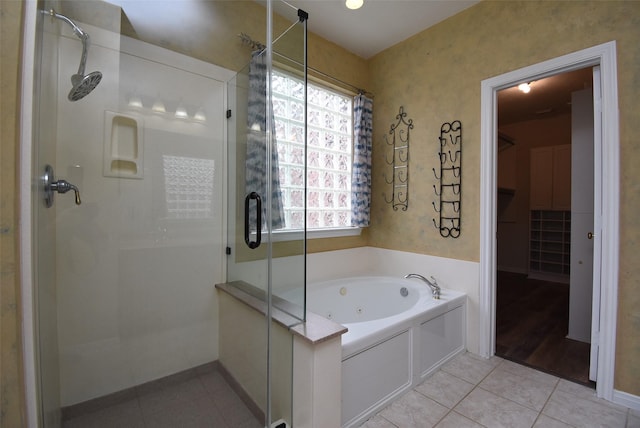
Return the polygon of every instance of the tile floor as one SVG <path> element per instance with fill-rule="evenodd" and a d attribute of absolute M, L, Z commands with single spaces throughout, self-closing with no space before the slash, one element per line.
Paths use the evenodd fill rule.
<path fill-rule="evenodd" d="M 430 377 L 364 423 L 361 428 L 407 428 L 414 427 L 425 428 L 434 427 L 441 428 L 494 427 L 517 428 L 521 427 L 552 428 L 572 427 L 581 428 L 599 427 L 620 428 L 640 428 L 640 412 L 616 405 L 597 398 L 593 389 L 496 357 L 486 360 L 468 353 L 464 353 L 449 361 Z"/>
<path fill-rule="evenodd" d="M 85 411 L 63 422 L 64 428 L 175 428 L 261 428 L 263 423 L 259 422 L 216 369 L 200 369 L 186 372 L 146 384 L 129 390 L 124 394 L 119 393 L 113 396 L 111 405 L 104 405 Z"/>
<path fill-rule="evenodd" d="M 596 398 L 592 389 L 556 377 L 497 357 L 486 360 L 465 352 L 450 361 L 422 383 L 382 410 L 363 424 L 361 428 L 430 428 L 502 427 L 513 428 L 525 427 L 548 428 L 577 427 L 640 428 L 640 413 Z M 216 369 L 199 369 L 146 384 L 115 396 L 109 405 L 93 408 L 85 408 L 63 423 L 63 428 L 136 428 L 140 427 L 169 428 L 258 428 L 262 426 Z"/>

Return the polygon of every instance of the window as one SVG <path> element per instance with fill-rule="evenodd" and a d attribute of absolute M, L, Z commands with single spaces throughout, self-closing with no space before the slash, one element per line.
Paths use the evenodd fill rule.
<path fill-rule="evenodd" d="M 344 228 L 351 226 L 351 182 L 353 131 L 353 101 L 351 97 L 315 84 L 308 83 L 308 96 L 307 199 L 307 229 Z M 273 105 L 280 170 L 279 174 L 284 206 L 286 230 L 300 230 L 304 225 L 304 82 L 283 72 L 273 70 Z"/>
<path fill-rule="evenodd" d="M 213 217 L 214 183 L 214 159 L 205 159 L 163 155 L 163 165 L 165 180 L 165 191 L 167 215 L 168 219 L 209 219 Z"/>

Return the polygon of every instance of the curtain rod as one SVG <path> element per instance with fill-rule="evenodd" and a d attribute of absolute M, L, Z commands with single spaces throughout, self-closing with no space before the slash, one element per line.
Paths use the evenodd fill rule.
<path fill-rule="evenodd" d="M 342 85 L 350 88 L 355 90 L 359 94 L 363 94 L 369 96 L 373 98 L 374 94 L 366 90 L 353 85 L 312 67 L 307 66 L 308 70 L 312 71 L 313 73 L 321 75 L 321 76 L 332 80 Z M 257 41 L 253 40 L 250 36 L 245 33 L 241 33 L 237 35 L 241 39 L 242 43 L 254 49 L 264 50 L 266 47 L 265 45 Z M 302 66 L 304 65 L 295 60 L 277 52 L 274 52 L 275 54 L 288 60 L 298 65 Z"/>

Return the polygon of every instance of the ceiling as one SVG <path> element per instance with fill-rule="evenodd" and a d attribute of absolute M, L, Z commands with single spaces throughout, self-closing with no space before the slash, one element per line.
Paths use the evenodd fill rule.
<path fill-rule="evenodd" d="M 527 94 L 523 93 L 516 87 L 505 89 L 498 92 L 498 122 L 499 126 L 522 121 L 546 118 L 571 112 L 571 92 L 592 87 L 592 67 L 582 69 L 556 75 L 539 80 L 530 82 L 531 91 Z"/>
<path fill-rule="evenodd" d="M 357 10 L 351 10 L 345 7 L 344 0 L 286 0 L 292 7 L 304 10 L 309 14 L 308 30 L 343 47 L 354 54 L 366 59 L 476 4 L 479 0 L 364 0 L 364 6 Z M 571 113 L 571 92 L 592 86 L 592 70 L 588 68 L 557 75 L 531 82 L 531 93 L 525 94 L 514 87 L 502 90 L 498 94 L 498 123 L 501 125 Z M 273 1 L 274 11 L 288 17 L 292 16 L 292 10 L 285 2 Z"/>
<path fill-rule="evenodd" d="M 351 10 L 346 7 L 344 0 L 286 0 L 290 4 L 309 13 L 308 30 L 343 47 L 353 53 L 366 59 L 454 15 L 467 8 L 476 4 L 479 0 L 364 0 L 364 4 L 359 10 Z M 290 16 L 290 11 L 284 3 L 277 1 L 272 3 L 275 12 Z"/>

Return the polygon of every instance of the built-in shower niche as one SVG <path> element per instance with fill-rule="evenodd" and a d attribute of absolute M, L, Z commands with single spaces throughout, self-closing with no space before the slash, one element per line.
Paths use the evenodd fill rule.
<path fill-rule="evenodd" d="M 105 111 L 104 142 L 104 152 L 103 175 L 106 177 L 135 178 L 139 179 L 143 178 L 143 122 L 141 118 L 131 115 L 109 111 Z"/>

